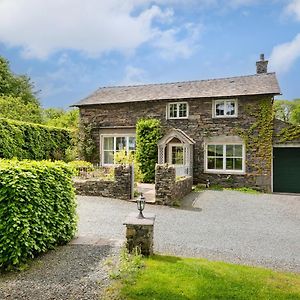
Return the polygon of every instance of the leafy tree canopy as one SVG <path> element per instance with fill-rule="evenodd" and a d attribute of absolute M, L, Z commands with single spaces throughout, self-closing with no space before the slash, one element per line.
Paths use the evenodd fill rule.
<path fill-rule="evenodd" d="M 79 120 L 79 110 L 77 109 L 73 109 L 65 111 L 64 109 L 58 108 L 49 108 L 43 110 L 43 123 L 48 126 L 52 126 L 64 128 L 71 128 L 76 129 L 78 128 Z"/>
<path fill-rule="evenodd" d="M 9 96 L 20 99 L 26 104 L 31 103 L 37 105 L 35 106 L 40 106 L 39 100 L 37 98 L 37 94 L 34 90 L 34 86 L 29 77 L 25 75 L 16 75 L 10 70 L 9 61 L 4 58 L 0 56 L 0 95 Z"/>
<path fill-rule="evenodd" d="M 33 103 L 30 102 L 26 104 L 23 102 L 21 98 L 17 97 L 16 98 L 11 96 L 0 96 L 0 116 L 1 118 L 5 118 L 22 121 L 26 122 L 39 123 L 41 122 L 41 108 L 37 105 Z"/>
<path fill-rule="evenodd" d="M 290 122 L 294 124 L 300 124 L 300 99 L 294 99 L 293 101 L 285 100 L 275 100 L 274 105 L 275 114 L 276 118 L 286 122 Z"/>
<path fill-rule="evenodd" d="M 42 122 L 41 112 L 41 108 L 40 103 L 36 96 L 37 92 L 34 92 L 34 87 L 29 77 L 25 75 L 15 75 L 10 69 L 9 62 L 4 58 L 0 56 L 0 117 L 8 118 L 23 121 L 38 123 Z"/>

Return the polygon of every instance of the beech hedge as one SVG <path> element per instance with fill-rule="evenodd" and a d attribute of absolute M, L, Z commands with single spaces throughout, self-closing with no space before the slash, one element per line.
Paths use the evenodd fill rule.
<path fill-rule="evenodd" d="M 53 160 L 65 160 L 67 149 L 71 148 L 73 143 L 72 138 L 72 131 L 65 129 L 63 129 L 36 124 L 0 118 L 0 158 L 4 158 L 8 159 L 12 158 L 38 160 L 48 159 Z"/>
<path fill-rule="evenodd" d="M 8 160 L 0 159 L 0 269 L 11 269 L 20 267 L 30 259 L 41 253 L 53 248 L 54 246 L 64 244 L 71 240 L 75 233 L 77 224 L 75 194 L 72 180 L 73 170 L 66 163 L 62 162 L 15 160 Z"/>

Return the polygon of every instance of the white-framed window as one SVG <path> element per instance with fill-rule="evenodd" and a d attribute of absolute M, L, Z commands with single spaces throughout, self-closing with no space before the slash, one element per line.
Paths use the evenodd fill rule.
<path fill-rule="evenodd" d="M 209 173 L 209 172 L 216 173 L 225 173 L 229 174 L 234 173 L 245 173 L 245 148 L 244 144 L 218 143 L 210 143 L 205 146 L 205 171 Z"/>
<path fill-rule="evenodd" d="M 112 165 L 115 163 L 114 158 L 116 153 L 125 150 L 127 154 L 131 153 L 135 153 L 136 139 L 134 135 L 102 135 L 102 145 L 101 149 L 102 157 L 101 162 L 102 160 L 102 165 Z"/>
<path fill-rule="evenodd" d="M 168 103 L 167 106 L 167 119 L 184 119 L 188 118 L 189 111 L 188 104 L 187 102 L 177 102 L 175 103 Z"/>
<path fill-rule="evenodd" d="M 213 117 L 216 118 L 220 118 L 237 117 L 238 115 L 238 103 L 237 99 L 226 99 L 222 100 L 214 100 L 213 103 Z"/>
<path fill-rule="evenodd" d="M 183 144 L 175 143 L 177 144 L 170 144 L 169 147 L 169 163 L 173 165 L 184 165 L 184 151 Z"/>

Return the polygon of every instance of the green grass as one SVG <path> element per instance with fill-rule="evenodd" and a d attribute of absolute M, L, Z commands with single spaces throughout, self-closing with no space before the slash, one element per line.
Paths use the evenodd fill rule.
<path fill-rule="evenodd" d="M 119 290 L 119 299 L 136 300 L 176 300 L 199 299 L 231 299 L 257 299 L 261 300 L 272 299 L 300 299 L 300 275 L 272 271 L 267 269 L 236 265 L 220 262 L 213 262 L 202 259 L 182 258 L 163 256 L 154 256 L 144 260 L 145 266 L 136 271 L 135 282 L 129 281 L 124 281 L 118 285 Z"/>
<path fill-rule="evenodd" d="M 237 191 L 249 194 L 259 194 L 262 193 L 258 191 L 251 188 L 244 187 L 238 188 L 225 188 L 219 185 L 212 185 L 208 188 L 207 188 L 203 185 L 196 185 L 193 190 L 197 192 L 201 192 L 207 190 L 222 191 L 224 190 Z"/>

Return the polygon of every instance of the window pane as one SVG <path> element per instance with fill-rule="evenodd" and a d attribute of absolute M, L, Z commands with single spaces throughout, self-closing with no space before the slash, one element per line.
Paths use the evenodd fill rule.
<path fill-rule="evenodd" d="M 229 170 L 233 170 L 234 168 L 234 159 L 232 158 L 227 158 L 226 161 L 226 169 Z"/>
<path fill-rule="evenodd" d="M 177 116 L 177 104 L 170 104 L 169 107 L 169 117 L 174 118 L 178 117 Z"/>
<path fill-rule="evenodd" d="M 234 156 L 238 157 L 242 157 L 243 156 L 242 153 L 242 145 L 235 145 L 234 149 L 235 151 L 234 152 Z"/>
<path fill-rule="evenodd" d="M 104 151 L 104 164 L 113 164 L 114 162 L 114 152 L 112 151 Z"/>
<path fill-rule="evenodd" d="M 215 109 L 216 116 L 220 116 L 224 115 L 224 102 L 216 102 Z"/>
<path fill-rule="evenodd" d="M 216 145 L 216 156 L 223 156 L 223 145 Z"/>
<path fill-rule="evenodd" d="M 226 115 L 235 115 L 235 102 L 233 101 L 226 101 Z"/>
<path fill-rule="evenodd" d="M 126 138 L 124 137 L 117 137 L 116 140 L 116 150 L 119 151 L 125 149 L 126 149 Z"/>
<path fill-rule="evenodd" d="M 223 169 L 223 158 L 216 158 L 216 164 L 215 169 Z"/>
<path fill-rule="evenodd" d="M 234 156 L 234 145 L 226 145 L 226 155 L 227 157 L 231 157 Z"/>
<path fill-rule="evenodd" d="M 129 140 L 128 148 L 130 151 L 134 151 L 136 146 L 135 143 L 136 145 L 136 138 L 134 137 L 129 137 L 128 142 Z"/>
<path fill-rule="evenodd" d="M 179 146 L 173 146 L 172 149 L 172 164 L 178 164 L 183 165 L 183 147 Z"/>
<path fill-rule="evenodd" d="M 206 155 L 211 156 L 215 156 L 216 155 L 215 152 L 215 145 L 208 145 L 208 154 Z"/>
<path fill-rule="evenodd" d="M 186 117 L 187 115 L 187 105 L 186 103 L 182 103 L 180 104 L 179 105 L 179 117 Z"/>
<path fill-rule="evenodd" d="M 208 164 L 207 169 L 215 169 L 215 159 L 213 158 L 208 158 L 207 161 Z"/>
<path fill-rule="evenodd" d="M 104 150 L 113 150 L 114 148 L 114 137 L 104 137 Z"/>
<path fill-rule="evenodd" d="M 235 158 L 234 161 L 234 170 L 242 170 L 242 158 Z"/>

